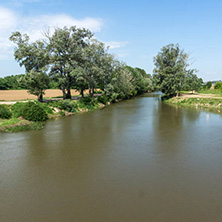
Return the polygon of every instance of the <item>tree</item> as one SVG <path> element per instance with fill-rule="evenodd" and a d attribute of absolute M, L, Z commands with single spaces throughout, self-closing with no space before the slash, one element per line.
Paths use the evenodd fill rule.
<path fill-rule="evenodd" d="M 136 94 L 141 94 L 148 91 L 149 90 L 151 90 L 152 83 L 151 78 L 148 74 L 146 74 L 145 70 L 139 68 L 135 68 L 128 66 L 126 66 L 125 69 L 129 71 L 132 77 L 131 81 L 135 88 L 136 92 Z"/>
<path fill-rule="evenodd" d="M 28 91 L 29 93 L 37 96 L 39 102 L 43 102 L 43 95 L 45 94 L 45 90 L 48 89 L 50 80 L 48 75 L 43 71 L 44 72 L 40 71 L 31 70 L 30 72 L 27 72 L 23 79 L 23 80 L 27 86 Z"/>
<path fill-rule="evenodd" d="M 19 64 L 20 66 L 24 66 L 26 71 L 28 72 L 32 70 L 32 69 L 38 71 L 41 69 L 46 67 L 49 63 L 49 56 L 48 45 L 43 41 L 38 40 L 38 41 L 31 43 L 29 43 L 29 36 L 26 34 L 23 35 L 19 32 L 15 32 L 11 35 L 10 40 L 13 41 L 17 46 L 16 50 L 15 48 L 14 56 L 16 60 Z"/>
<path fill-rule="evenodd" d="M 6 90 L 7 88 L 5 81 L 5 79 L 4 78 L 0 78 L 0 90 Z"/>
<path fill-rule="evenodd" d="M 206 87 L 205 85 L 206 89 L 210 89 L 212 86 L 212 82 L 207 82 Z"/>
<path fill-rule="evenodd" d="M 89 41 L 93 35 L 91 31 L 83 28 L 77 28 L 73 26 L 69 28 L 65 27 L 63 29 L 59 28 L 56 29 L 52 36 L 46 35 L 49 41 L 50 60 L 51 68 L 50 75 L 58 82 L 59 86 L 63 93 L 63 99 L 71 98 L 71 88 L 75 81 L 75 73 L 76 75 L 75 69 L 80 66 L 84 66 L 84 59 L 83 52 L 84 48 L 89 45 Z"/>
<path fill-rule="evenodd" d="M 198 72 L 195 70 L 189 70 L 186 77 L 185 82 L 185 86 L 184 86 L 186 90 L 191 90 L 193 94 L 194 91 L 199 91 L 202 87 L 203 81 L 202 79 L 197 77 L 197 75 L 193 72 Z"/>
<path fill-rule="evenodd" d="M 154 59 L 154 63 L 155 67 L 154 72 L 154 78 L 157 82 L 159 86 L 159 89 L 168 97 L 177 95 L 178 97 L 180 92 L 180 91 L 183 87 L 186 76 L 188 72 L 187 67 L 189 66 L 188 61 L 188 54 L 183 51 L 185 50 L 181 50 L 178 44 L 174 45 L 175 44 L 170 44 L 168 45 L 163 47 L 161 50 Z"/>
<path fill-rule="evenodd" d="M 216 82 L 215 87 L 214 85 L 214 89 L 217 89 L 222 90 L 222 82 Z"/>
<path fill-rule="evenodd" d="M 43 97 L 45 89 L 47 89 L 49 85 L 49 78 L 47 75 L 47 70 L 49 63 L 49 53 L 47 44 L 43 41 L 38 41 L 31 43 L 29 43 L 29 36 L 25 34 L 23 35 L 22 36 L 20 32 L 14 32 L 10 38 L 10 40 L 17 44 L 17 48 L 16 48 L 14 53 L 15 59 L 19 62 L 20 66 L 25 66 L 26 71 L 26 75 L 23 79 L 29 91 L 29 93 L 38 96 L 38 100 L 41 102 L 43 101 Z"/>

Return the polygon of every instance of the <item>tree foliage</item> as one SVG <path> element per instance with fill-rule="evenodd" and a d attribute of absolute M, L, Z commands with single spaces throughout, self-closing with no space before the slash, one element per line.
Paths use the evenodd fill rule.
<path fill-rule="evenodd" d="M 180 92 L 184 87 L 186 85 L 185 82 L 188 81 L 191 87 L 191 81 L 196 78 L 194 72 L 195 74 L 195 70 L 189 69 L 188 68 L 189 65 L 188 62 L 189 55 L 182 50 L 180 48 L 178 44 L 174 45 L 175 44 L 170 44 L 168 45 L 163 47 L 161 50 L 154 59 L 154 63 L 155 67 L 154 72 L 154 77 L 156 82 L 159 87 L 159 88 L 165 95 L 169 97 L 177 95 L 178 96 Z M 188 77 L 189 81 L 186 79 Z"/>
<path fill-rule="evenodd" d="M 112 55 L 108 51 L 104 44 L 93 38 L 92 32 L 86 29 L 73 26 L 72 27 L 56 28 L 52 35 L 46 32 L 46 40 L 40 40 L 30 43 L 28 35 L 17 32 L 13 33 L 10 38 L 17 46 L 14 53 L 15 59 L 19 62 L 20 66 L 24 66 L 26 70 L 26 74 L 23 80 L 30 93 L 38 96 L 39 101 L 42 101 L 44 92 L 49 86 L 53 87 L 57 86 L 63 91 L 63 99 L 71 98 L 71 88 L 78 89 L 84 98 L 84 90 L 89 89 L 89 96 L 93 96 L 96 88 L 101 89 L 104 93 L 104 97 L 112 101 L 131 97 L 151 89 L 152 82 L 151 77 L 143 70 L 139 68 L 134 68 L 127 66 L 120 62 Z"/>

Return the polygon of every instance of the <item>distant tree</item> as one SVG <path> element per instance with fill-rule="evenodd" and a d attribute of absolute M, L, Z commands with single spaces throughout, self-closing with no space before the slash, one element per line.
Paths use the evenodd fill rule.
<path fill-rule="evenodd" d="M 199 91 L 202 87 L 203 81 L 200 77 L 199 79 L 196 74 L 194 73 L 198 71 L 194 70 L 189 70 L 186 77 L 184 87 L 185 90 L 191 90 L 193 94 L 194 91 Z"/>
<path fill-rule="evenodd" d="M 7 88 L 4 78 L 0 78 L 0 90 L 6 90 Z"/>
<path fill-rule="evenodd" d="M 151 76 L 147 74 L 146 74 L 145 70 L 139 68 L 135 68 L 128 66 L 126 66 L 125 69 L 129 71 L 132 77 L 131 81 L 135 87 L 136 93 L 137 94 L 141 94 L 148 91 L 149 89 L 150 91 L 152 87 L 152 83 Z"/>
<path fill-rule="evenodd" d="M 218 89 L 222 90 L 222 82 L 217 82 L 214 87 L 214 89 Z"/>
<path fill-rule="evenodd" d="M 174 45 L 175 44 L 170 44 L 168 45 L 163 47 L 161 50 L 154 59 L 154 63 L 155 67 L 154 72 L 154 77 L 156 82 L 159 86 L 159 89 L 168 97 L 177 95 L 178 96 L 183 87 L 184 83 L 187 73 L 191 71 L 192 70 L 187 70 L 188 65 L 189 67 L 188 60 L 189 55 L 183 51 L 185 50 L 181 50 L 178 44 Z"/>
<path fill-rule="evenodd" d="M 212 86 L 212 82 L 207 82 L 206 87 L 206 89 L 210 89 Z"/>

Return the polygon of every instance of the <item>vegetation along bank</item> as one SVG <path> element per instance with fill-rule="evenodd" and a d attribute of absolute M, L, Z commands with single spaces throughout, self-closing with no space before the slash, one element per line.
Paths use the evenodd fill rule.
<path fill-rule="evenodd" d="M 220 109 L 222 102 L 220 98 L 184 98 L 180 92 L 185 91 L 198 92 L 202 90 L 211 90 L 212 84 L 208 82 L 204 87 L 202 79 L 197 77 L 197 69 L 188 69 L 189 55 L 180 49 L 179 45 L 170 44 L 163 47 L 154 59 L 154 66 L 153 75 L 147 74 L 143 69 L 131 67 L 116 59 L 114 55 L 110 54 L 104 44 L 93 38 L 93 33 L 88 29 L 72 27 L 57 28 L 51 35 L 45 32 L 45 39 L 30 42 L 28 35 L 15 32 L 11 35 L 10 40 L 16 44 L 14 55 L 16 60 L 20 66 L 24 66 L 26 73 L 21 75 L 0 78 L 0 90 L 15 89 L 27 89 L 29 93 L 37 97 L 38 101 L 18 102 L 12 105 L 0 105 L 0 131 L 18 131 L 32 129 L 41 129 L 46 120 L 88 111 L 97 109 L 111 103 L 130 98 L 148 91 L 159 91 L 163 92 L 163 100 L 169 103 L 204 108 L 215 108 Z M 44 99 L 43 97 L 47 89 L 60 89 L 62 93 L 60 100 L 51 100 L 51 98 Z M 222 89 L 221 83 L 217 83 L 214 90 L 221 93 Z M 80 95 L 74 98 L 72 94 L 72 90 L 77 90 Z"/>

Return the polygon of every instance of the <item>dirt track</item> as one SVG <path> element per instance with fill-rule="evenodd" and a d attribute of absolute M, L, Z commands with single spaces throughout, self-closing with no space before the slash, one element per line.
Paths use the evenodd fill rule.
<path fill-rule="evenodd" d="M 199 93 L 197 94 L 182 94 L 181 97 L 190 98 L 216 98 L 221 99 L 222 97 L 222 96 L 220 97 L 216 94 L 203 94 Z"/>
<path fill-rule="evenodd" d="M 33 95 L 31 95 L 26 91 L 28 90 L 0 90 L 0 102 L 3 101 L 14 101 L 30 99 L 36 99 L 37 97 Z M 48 89 L 50 90 L 46 90 L 44 97 L 53 97 L 62 96 L 62 91 L 57 89 Z M 71 92 L 72 96 L 76 95 L 80 95 L 78 94 L 80 93 L 75 90 L 71 90 Z"/>

